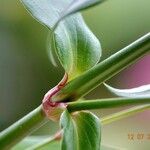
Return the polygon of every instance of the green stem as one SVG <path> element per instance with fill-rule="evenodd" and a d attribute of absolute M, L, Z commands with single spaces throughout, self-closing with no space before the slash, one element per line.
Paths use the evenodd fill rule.
<path fill-rule="evenodd" d="M 150 104 L 145 104 L 147 105 L 138 106 L 134 107 L 118 112 L 111 115 L 109 115 L 101 119 L 101 121 L 100 121 L 102 125 L 106 125 L 118 120 L 123 119 L 136 114 L 144 111 L 148 109 L 150 109 Z M 47 145 L 48 144 L 53 143 L 51 142 L 58 140 L 54 137 L 56 136 L 48 138 L 37 145 L 33 146 L 35 150 L 36 149 L 37 150 Z M 31 150 L 30 148 L 29 150 Z"/>
<path fill-rule="evenodd" d="M 57 95 L 53 97 L 53 101 L 65 101 L 76 100 L 83 96 L 89 92 L 101 83 L 107 80 L 134 62 L 150 50 L 150 33 L 149 33 L 125 48 L 110 57 L 99 64 L 95 67 L 85 73 L 81 76 L 75 79 L 66 85 Z M 17 143 L 19 141 L 39 127 L 47 121 L 40 105 L 38 108 L 34 110 L 26 116 L 2 132 L 0 134 L 0 148 L 3 149 L 7 149 L 11 147 Z"/>
<path fill-rule="evenodd" d="M 134 115 L 141 112 L 145 111 L 146 109 L 150 109 L 150 104 L 146 104 L 144 105 L 138 106 L 130 108 L 131 109 L 124 110 L 114 114 L 110 115 L 108 115 L 108 116 L 101 119 L 102 126 L 103 125 L 105 125 L 121 119 L 126 118 L 132 115 Z"/>
<path fill-rule="evenodd" d="M 145 104 L 150 103 L 150 98 L 111 98 L 109 99 L 104 99 L 90 100 L 82 101 L 72 102 L 68 103 L 67 108 L 69 112 L 73 112 L 83 110 L 99 109 L 102 108 L 112 108 L 116 107 L 127 106 L 137 104 Z"/>
<path fill-rule="evenodd" d="M 7 149 L 13 146 L 14 145 L 26 136 L 30 134 L 32 132 L 37 129 L 41 126 L 48 121 L 45 117 L 44 112 L 43 114 L 42 108 L 40 105 L 39 107 L 17 122 L 1 133 L 0 134 L 0 145 L 1 149 Z M 141 104 L 150 103 L 150 98 L 141 98 L 137 99 L 131 98 L 120 98 L 114 99 L 116 98 L 110 98 L 112 99 L 108 99 L 92 100 L 82 101 L 72 102 L 68 103 L 67 109 L 71 112 L 73 112 L 81 110 L 100 109 L 101 108 L 112 108 L 117 107 L 130 105 L 137 104 Z M 139 111 L 144 110 L 145 106 L 147 106 L 146 104 L 144 107 L 142 106 L 137 107 L 137 109 L 127 111 L 119 113 L 117 113 L 114 115 L 112 115 L 103 119 L 102 120 L 103 124 L 105 124 L 122 118 L 126 116 L 126 117 L 130 115 L 130 113 L 133 114 L 137 112 L 135 110 L 139 109 Z"/>
<path fill-rule="evenodd" d="M 48 121 L 45 116 L 44 114 L 41 106 L 40 106 L 34 110 L 24 117 L 17 122 L 12 125 L 8 128 L 2 132 L 0 134 L 0 149 L 3 150 L 7 150 L 24 138 L 26 136 L 30 134 L 35 130 L 42 126 L 42 125 Z"/>
<path fill-rule="evenodd" d="M 49 144 L 54 142 L 55 141 L 59 141 L 61 138 L 61 131 L 60 131 L 54 135 L 50 137 L 45 139 L 46 140 L 43 140 L 37 144 L 32 146 L 26 150 L 39 150 L 43 147 L 49 145 Z"/>
<path fill-rule="evenodd" d="M 100 84 L 104 82 L 112 77 L 119 72 L 135 62 L 136 61 L 141 57 L 145 55 L 150 49 L 150 33 L 149 33 L 144 36 L 118 52 L 111 56 L 82 75 L 75 79 L 71 81 L 61 90 L 54 96 L 52 97 L 52 101 L 72 101 L 76 100 L 90 92 L 92 90 Z"/>

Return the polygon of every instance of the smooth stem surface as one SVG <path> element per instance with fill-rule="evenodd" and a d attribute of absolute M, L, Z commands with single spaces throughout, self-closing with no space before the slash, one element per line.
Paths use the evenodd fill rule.
<path fill-rule="evenodd" d="M 27 149 L 28 150 L 39 150 L 44 146 L 50 145 L 49 144 L 54 142 L 55 141 L 59 141 L 61 138 L 62 131 L 61 130 L 59 131 L 54 135 L 38 143 L 39 144 L 34 145 Z"/>
<path fill-rule="evenodd" d="M 0 148 L 3 149 L 7 149 L 11 147 L 26 136 L 38 128 L 43 124 L 47 122 L 48 120 L 46 119 L 41 106 L 39 106 L 39 107 L 17 122 L 4 131 L 0 134 Z M 97 109 L 104 108 L 112 108 L 117 107 L 130 105 L 137 104 L 142 104 L 146 103 L 150 103 L 150 100 L 150 98 L 141 98 L 137 99 L 131 98 L 112 98 L 110 99 L 106 99 L 92 100 L 82 101 L 72 102 L 68 103 L 67 108 L 70 111 L 68 112 L 73 112 L 83 110 Z M 150 104 L 149 105 L 147 104 L 148 105 L 143 105 L 132 109 L 128 109 L 128 110 L 111 115 L 102 119 L 102 123 L 105 124 L 109 123 L 122 118 L 127 117 L 131 115 L 141 111 L 145 109 L 150 107 Z M 51 140 L 53 141 L 53 138 L 45 141 L 44 140 L 45 144 L 48 144 L 48 141 Z M 40 144 L 39 144 L 38 147 L 42 145 Z"/>
<path fill-rule="evenodd" d="M 30 134 L 35 130 L 39 128 L 41 126 L 49 120 L 46 119 L 41 106 L 40 106 L 34 110 L 24 117 L 17 122 L 12 125 L 8 128 L 2 132 L 0 134 L 0 149 L 3 150 L 8 150 L 10 148 L 25 137 L 26 136 Z"/>
<path fill-rule="evenodd" d="M 106 59 L 102 62 L 97 65 L 77 78 L 70 82 L 59 92 L 54 96 L 52 97 L 52 101 L 72 101 L 76 100 L 85 95 L 100 84 L 111 78 L 113 76 L 125 68 L 132 64 L 141 57 L 145 55 L 149 50 L 150 52 L 150 33 L 149 33 L 144 36 L 118 52 Z"/>
<path fill-rule="evenodd" d="M 109 115 L 101 119 L 102 126 L 103 125 L 105 125 L 121 119 L 129 117 L 129 116 L 134 115 L 138 113 L 142 112 L 148 109 L 150 109 L 150 104 L 146 104 L 144 105 L 133 107 L 129 109 L 124 110 L 117 113 L 115 113 L 111 115 Z"/>
<path fill-rule="evenodd" d="M 75 79 L 66 85 L 57 95 L 53 97 L 53 101 L 69 101 L 76 100 L 83 96 L 89 92 L 101 83 L 112 77 L 120 71 L 127 67 L 138 59 L 150 50 L 150 33 L 149 33 L 125 48 L 110 57 L 88 71 L 81 76 Z M 12 146 L 39 127 L 47 121 L 43 112 L 41 106 L 36 109 L 20 120 L 1 133 L 0 134 L 0 148 L 3 149 L 7 149 Z"/>
<path fill-rule="evenodd" d="M 40 142 L 36 145 L 30 146 L 32 147 L 25 149 L 28 150 L 39 150 L 43 147 L 50 144 L 50 143 L 54 143 L 53 142 L 58 140 L 54 137 L 56 136 L 51 136 L 53 137 L 50 137 L 46 139 L 41 142 Z"/>
<path fill-rule="evenodd" d="M 145 104 L 147 105 L 136 106 L 122 111 L 115 113 L 111 115 L 109 115 L 101 119 L 100 120 L 100 121 L 102 125 L 106 125 L 112 123 L 121 119 L 123 119 L 129 117 L 133 115 L 137 115 L 136 114 L 144 111 L 148 109 L 150 109 L 150 104 Z M 53 137 L 54 138 L 50 138 L 52 137 L 48 138 L 37 145 L 33 146 L 33 147 L 37 149 L 37 150 L 47 145 L 48 144 L 52 143 L 52 142 L 57 140 Z M 32 149 L 27 149 L 30 150 Z"/>
<path fill-rule="evenodd" d="M 67 108 L 69 112 L 71 112 L 83 110 L 99 109 L 102 108 L 112 108 L 116 107 L 127 106 L 137 104 L 145 104 L 149 103 L 150 105 L 150 98 L 112 98 L 108 99 L 104 99 L 90 100 L 82 101 L 72 102 L 68 103 Z"/>

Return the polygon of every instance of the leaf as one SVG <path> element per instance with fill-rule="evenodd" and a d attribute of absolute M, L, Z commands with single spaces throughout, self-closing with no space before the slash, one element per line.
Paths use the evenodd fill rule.
<path fill-rule="evenodd" d="M 47 139 L 47 136 L 30 136 L 26 138 L 22 141 L 13 147 L 12 150 L 34 150 L 29 148 L 33 147 L 34 145 L 38 145 L 36 144 L 40 143 L 46 139 Z M 55 141 L 51 143 L 46 145 L 39 149 L 37 150 L 45 150 L 49 149 L 56 150 L 60 149 L 60 143 L 59 141 Z"/>
<path fill-rule="evenodd" d="M 100 58 L 101 54 L 101 48 L 98 40 L 89 29 L 86 25 L 82 18 L 80 14 L 76 15 L 72 15 L 71 17 L 67 18 L 59 24 L 59 26 L 56 30 L 55 38 L 55 42 L 57 53 L 61 63 L 65 69 L 65 71 L 69 74 L 69 78 L 74 78 L 93 67 L 93 66 L 97 64 Z"/>
<path fill-rule="evenodd" d="M 101 133 L 101 128 L 99 118 L 98 118 L 93 114 L 89 112 L 82 111 L 75 113 L 71 116 L 68 112 L 67 109 L 62 115 L 60 121 L 63 131 L 62 150 L 81 150 L 85 149 L 86 150 L 98 150 L 100 149 Z"/>
<path fill-rule="evenodd" d="M 54 49 L 55 51 L 55 48 L 53 42 L 53 38 L 51 32 L 50 32 L 47 37 L 46 46 L 47 53 L 50 60 L 52 64 L 56 67 L 59 66 L 56 64 L 58 64 L 57 60 L 59 60 L 54 57 L 56 57 L 55 53 Z"/>
<path fill-rule="evenodd" d="M 60 19 L 62 20 L 63 19 L 67 16 L 77 12 L 88 8 L 96 5 L 104 1 L 105 0 L 81 0 L 83 1 L 79 0 L 73 0 L 66 10 L 64 11 Z"/>
<path fill-rule="evenodd" d="M 78 76 L 92 67 L 97 64 L 100 59 L 101 53 L 101 47 L 99 41 L 90 30 L 85 23 L 80 13 L 78 13 L 68 17 L 64 20 L 61 21 L 58 26 L 54 32 L 54 39 L 56 51 L 58 57 L 61 63 L 65 70 L 68 74 L 70 80 Z M 41 23 L 46 26 L 52 31 L 55 26 L 61 18 L 63 13 L 66 8 L 69 10 L 72 6 L 74 7 L 70 11 L 66 12 L 67 14 L 65 15 L 68 15 L 75 12 L 80 10 L 81 9 L 88 7 L 89 7 L 91 3 L 93 6 L 93 2 L 88 1 L 84 1 L 84 7 L 78 4 L 77 8 L 75 7 L 75 1 L 67 0 L 61 0 L 63 1 L 57 0 L 21 0 L 22 2 L 28 10 L 32 15 L 35 18 Z M 73 5 L 69 5 L 72 3 Z"/>
<path fill-rule="evenodd" d="M 119 89 L 112 87 L 107 84 L 104 84 L 111 92 L 118 96 L 132 98 L 149 98 L 150 96 L 150 84 L 141 86 L 139 87 L 128 89 Z"/>

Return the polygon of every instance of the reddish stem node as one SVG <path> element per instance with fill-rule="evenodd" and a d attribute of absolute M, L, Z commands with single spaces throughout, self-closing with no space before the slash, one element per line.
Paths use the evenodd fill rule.
<path fill-rule="evenodd" d="M 42 101 L 42 104 L 43 110 L 48 118 L 54 121 L 57 121 L 59 119 L 61 111 L 65 109 L 67 106 L 67 104 L 60 102 L 52 102 L 51 97 L 52 99 L 52 95 L 53 96 L 65 86 L 68 80 L 68 76 L 66 72 L 62 80 L 53 88 L 46 93 Z"/>

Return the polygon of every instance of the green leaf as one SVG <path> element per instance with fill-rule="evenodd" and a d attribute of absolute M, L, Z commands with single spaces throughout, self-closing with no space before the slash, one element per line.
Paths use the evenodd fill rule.
<path fill-rule="evenodd" d="M 83 97 L 99 85 L 109 79 L 122 70 L 132 64 L 147 53 L 150 49 L 150 33 L 147 34 L 135 41 L 118 52 L 114 54 L 100 63 L 95 66 L 82 75 L 70 82 L 63 88 L 51 98 L 53 102 L 68 101 L 73 101 L 77 100 L 82 97 Z"/>
<path fill-rule="evenodd" d="M 93 114 L 89 112 L 85 111 L 83 111 L 77 112 L 72 115 L 69 114 L 67 110 L 62 114 L 61 118 L 60 123 L 61 121 L 61 126 L 63 130 L 63 131 L 62 150 L 81 150 L 85 149 L 86 150 L 98 150 L 100 149 L 101 133 L 101 128 L 99 118 L 98 118 Z"/>
<path fill-rule="evenodd" d="M 68 74 L 70 78 L 74 78 L 92 67 L 97 64 L 100 58 L 101 54 L 101 49 L 100 44 L 98 40 L 89 29 L 86 25 L 82 18 L 80 14 L 75 14 L 77 15 L 73 15 L 70 17 L 61 22 L 56 30 L 55 39 L 55 43 L 58 56 L 60 60 L 60 61 Z"/>
<path fill-rule="evenodd" d="M 61 21 L 58 26 L 54 32 L 54 38 L 53 40 L 55 43 L 56 52 L 60 62 L 69 76 L 69 80 L 70 80 L 78 76 L 92 67 L 97 64 L 100 59 L 101 53 L 101 47 L 99 41 L 90 30 L 85 23 L 80 13 L 78 13 L 68 17 L 64 20 Z M 61 18 L 63 13 L 66 8 L 71 8 L 72 5 L 70 5 L 72 1 L 70 0 L 61 0 L 63 1 L 57 0 L 21 0 L 25 6 L 32 15 L 35 18 L 41 23 L 46 26 L 51 30 L 53 30 L 55 26 Z M 83 7 L 79 7 L 82 5 L 78 5 L 78 8 L 79 9 L 71 9 L 73 11 L 68 11 L 66 15 L 68 15 L 86 7 L 85 6 L 89 6 L 90 4 L 89 2 L 88 4 Z"/>
<path fill-rule="evenodd" d="M 119 89 L 112 87 L 107 84 L 104 84 L 110 91 L 116 95 L 121 97 L 136 98 L 150 98 L 150 84 L 141 86 L 139 87 L 128 89 Z"/>
<path fill-rule="evenodd" d="M 104 1 L 105 0 L 81 0 L 83 1 L 79 0 L 73 0 L 69 6 L 68 8 L 67 6 L 67 8 L 63 13 L 61 16 L 60 20 L 57 22 L 61 22 L 59 21 L 65 18 L 65 17 L 69 15 L 77 12 L 88 8 L 96 5 Z"/>

